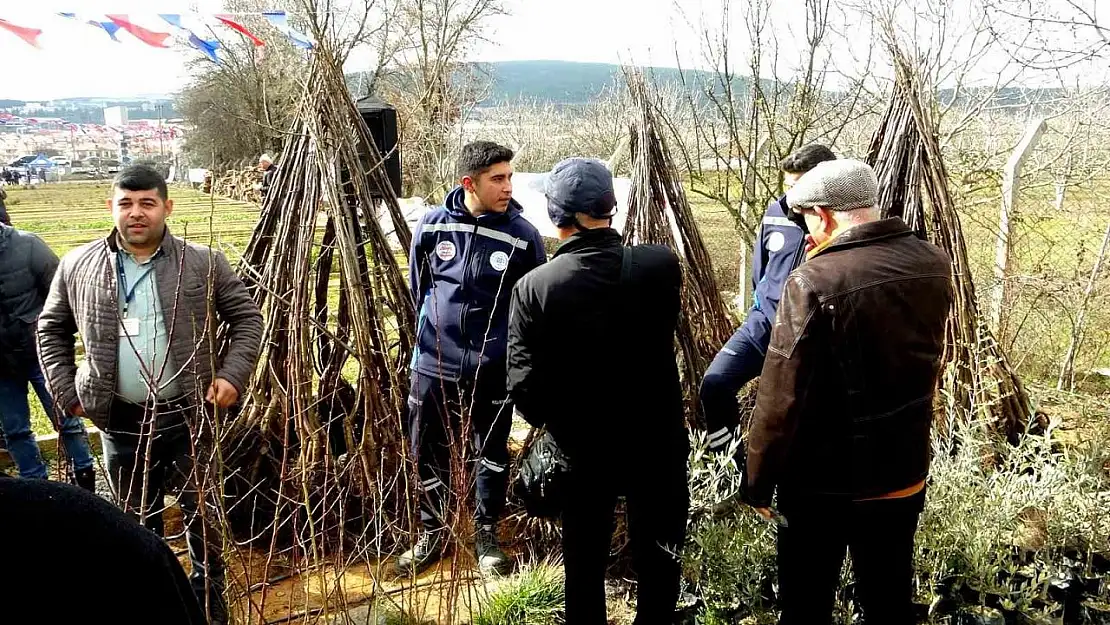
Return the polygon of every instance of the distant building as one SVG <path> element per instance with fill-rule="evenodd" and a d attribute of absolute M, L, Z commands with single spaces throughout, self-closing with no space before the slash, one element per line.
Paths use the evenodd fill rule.
<path fill-rule="evenodd" d="M 28 102 L 19 108 L 20 113 L 24 115 L 35 113 L 48 112 L 54 112 L 54 107 L 45 105 L 40 102 Z"/>
<path fill-rule="evenodd" d="M 128 125 L 128 112 L 126 107 L 122 106 L 108 107 L 103 109 L 105 121 L 105 125 L 112 127 L 124 127 Z"/>

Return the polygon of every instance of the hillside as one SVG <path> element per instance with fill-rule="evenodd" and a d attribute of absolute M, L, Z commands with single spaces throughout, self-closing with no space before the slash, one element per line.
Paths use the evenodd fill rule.
<path fill-rule="evenodd" d="M 540 61 L 513 61 L 489 63 L 479 62 L 469 64 L 464 71 L 459 72 L 459 80 L 471 80 L 476 73 L 489 81 L 489 95 L 482 103 L 491 106 L 523 99 L 560 105 L 574 105 L 587 103 L 604 90 L 622 80 L 621 66 L 612 64 L 538 60 Z M 716 79 L 714 74 L 702 71 L 655 67 L 644 67 L 644 71 L 651 80 L 660 85 L 676 85 L 684 82 L 688 85 L 705 85 Z M 347 73 L 348 85 L 357 98 L 365 93 L 358 93 L 369 82 L 359 73 Z M 739 93 L 746 89 L 746 80 L 737 78 L 735 88 Z"/>
<path fill-rule="evenodd" d="M 491 78 L 491 91 L 487 104 L 493 104 L 521 99 L 529 99 L 560 104 L 580 104 L 588 101 L 609 86 L 621 80 L 621 66 L 599 63 L 578 63 L 559 61 L 511 61 L 506 62 L 474 64 L 477 69 Z M 712 74 L 700 71 L 670 68 L 648 67 L 643 70 L 660 85 L 681 84 L 684 78 L 687 84 L 702 83 L 713 78 Z"/>

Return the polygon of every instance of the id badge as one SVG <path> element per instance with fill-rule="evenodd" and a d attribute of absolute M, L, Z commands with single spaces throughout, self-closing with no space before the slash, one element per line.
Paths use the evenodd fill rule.
<path fill-rule="evenodd" d="M 140 320 L 137 318 L 123 318 L 120 328 L 120 337 L 136 337 L 139 335 L 140 325 Z"/>

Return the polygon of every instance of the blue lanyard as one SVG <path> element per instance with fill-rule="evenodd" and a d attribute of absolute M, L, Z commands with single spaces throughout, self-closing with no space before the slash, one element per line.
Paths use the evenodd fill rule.
<path fill-rule="evenodd" d="M 128 289 L 127 284 L 126 273 L 123 264 L 123 259 L 122 255 L 117 255 L 117 261 L 118 277 L 120 286 L 123 293 L 125 301 L 123 311 L 123 316 L 126 316 L 130 305 L 134 298 L 136 289 L 153 270 L 153 265 L 142 274 L 138 278 L 132 286 Z"/>

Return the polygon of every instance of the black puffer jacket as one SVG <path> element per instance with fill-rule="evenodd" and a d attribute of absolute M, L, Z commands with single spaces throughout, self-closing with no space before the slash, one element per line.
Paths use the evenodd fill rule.
<path fill-rule="evenodd" d="M 45 242 L 33 234 L 0 224 L 0 372 L 21 375 L 29 370 L 36 360 L 35 347 L 35 324 L 47 296 L 53 276 L 58 265 L 58 259 Z"/>

